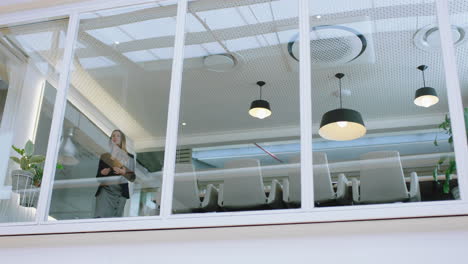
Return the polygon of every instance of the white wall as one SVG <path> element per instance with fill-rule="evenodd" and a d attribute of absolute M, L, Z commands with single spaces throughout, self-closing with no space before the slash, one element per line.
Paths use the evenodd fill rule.
<path fill-rule="evenodd" d="M 468 263 L 468 257 L 465 252 L 468 248 L 468 217 L 437 218 L 318 224 L 201 229 L 81 234 L 36 236 L 8 237 L 0 237 L 0 263 L 65 263 L 70 264 L 97 263 L 101 264 L 138 263 L 214 263 L 231 264 L 266 263 L 270 264 L 279 263 L 370 263 L 374 264 L 399 263 Z"/>

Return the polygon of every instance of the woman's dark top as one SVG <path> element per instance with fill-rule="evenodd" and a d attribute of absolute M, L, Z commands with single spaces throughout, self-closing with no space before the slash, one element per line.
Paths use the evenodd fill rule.
<path fill-rule="evenodd" d="M 120 175 L 113 171 L 112 167 L 115 167 L 108 161 L 111 154 L 107 153 L 103 153 L 100 157 L 98 169 L 96 177 L 122 176 L 124 177 L 131 182 L 135 181 L 134 164 L 134 160 L 133 162 L 134 157 L 132 154 L 128 154 L 130 158 L 131 159 L 127 162 L 131 165 L 127 166 L 129 167 L 125 166 L 126 171 L 126 175 Z M 122 183 L 124 184 L 120 184 L 122 192 L 121 195 L 126 198 L 128 199 L 129 197 L 129 192 L 128 183 Z M 102 176 L 101 171 L 106 168 L 110 168 L 111 170 L 108 175 L 103 175 Z M 104 185 L 100 185 L 97 190 L 95 196 L 97 196 L 101 190 Z"/>

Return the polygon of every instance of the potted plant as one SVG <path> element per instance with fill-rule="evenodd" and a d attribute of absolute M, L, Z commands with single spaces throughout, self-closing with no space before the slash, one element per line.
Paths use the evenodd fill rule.
<path fill-rule="evenodd" d="M 36 174 L 36 170 L 37 166 L 45 161 L 45 156 L 41 155 L 34 155 L 34 145 L 31 140 L 28 140 L 23 149 L 13 146 L 12 145 L 13 150 L 21 156 L 19 157 L 11 156 L 10 159 L 19 164 L 20 168 L 19 170 L 12 170 L 12 190 L 20 194 L 20 204 L 24 206 L 34 206 L 35 198 L 36 191 L 33 185 Z"/>
<path fill-rule="evenodd" d="M 45 160 L 45 155 L 34 155 L 34 144 L 29 139 L 23 148 L 12 146 L 13 150 L 21 156 L 17 157 L 13 156 L 9 158 L 19 165 L 21 169 L 12 171 L 12 188 L 15 192 L 20 193 L 21 205 L 26 206 L 34 206 L 36 198 L 36 190 L 41 184 L 43 173 L 43 163 Z M 59 164 L 57 164 L 57 168 L 64 168 Z"/>
<path fill-rule="evenodd" d="M 456 173 L 456 164 L 455 157 L 444 157 L 446 156 L 440 158 L 433 170 L 433 177 L 436 184 L 439 184 L 438 177 L 439 173 L 445 174 L 445 180 L 443 186 L 443 193 L 447 195 L 450 191 L 450 185 L 451 175 Z M 444 121 L 438 126 L 443 132 L 449 136 L 447 140 L 453 150 L 453 135 L 451 125 L 451 119 L 447 114 Z M 465 130 L 467 136 L 468 134 L 468 108 L 464 108 Z M 437 135 L 434 141 L 434 146 L 438 146 Z M 458 187 L 455 187 L 452 193 L 458 193 Z M 454 195 L 455 199 L 457 195 Z"/>

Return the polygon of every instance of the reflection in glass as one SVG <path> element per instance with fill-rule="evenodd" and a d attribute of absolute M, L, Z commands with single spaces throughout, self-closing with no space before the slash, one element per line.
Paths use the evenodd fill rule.
<path fill-rule="evenodd" d="M 298 36 L 297 0 L 275 1 L 189 1 L 189 12 L 187 16 L 182 89 L 173 201 L 173 213 L 190 213 L 282 209 L 300 207 L 299 122 L 299 62 L 288 55 L 288 42 Z"/>
<path fill-rule="evenodd" d="M 134 155 L 128 153 L 125 133 L 117 129 L 112 132 L 109 141 L 109 152 L 101 153 L 96 177 L 101 178 L 116 176 L 121 176 L 126 179 L 121 183 L 117 184 L 101 183 L 98 188 L 95 195 L 96 199 L 94 218 L 123 217 L 123 212 L 127 199 L 129 199 L 129 182 L 134 182 L 136 177 L 135 172 L 135 166 Z"/>
<path fill-rule="evenodd" d="M 313 138 L 315 192 L 327 189 L 331 198 L 335 192 L 336 202 L 324 203 L 315 195 L 315 206 L 330 206 L 447 200 L 459 199 L 452 191 L 458 184 L 454 166 L 446 161 L 455 157 L 448 135 L 439 131 L 439 124 L 444 121 L 448 106 L 440 43 L 435 34 L 428 38 L 421 38 L 421 31 L 437 23 L 434 1 L 415 2 L 411 1 L 362 1 L 357 3 L 341 0 L 323 2 L 311 0 L 310 5 L 312 64 L 312 96 L 314 133 Z M 365 136 L 355 139 L 351 138 L 341 141 L 323 135 L 319 125 L 325 113 L 334 108 L 341 98 L 347 107 L 360 113 L 367 129 Z M 439 102 L 429 107 L 418 107 L 415 98 L 415 91 L 428 83 L 436 90 Z M 338 72 L 347 75 L 343 80 L 343 89 L 338 90 L 333 76 Z M 335 125 L 328 134 L 337 133 L 349 124 L 339 123 L 347 120 L 337 118 Z M 426 65 L 423 74 L 424 82 L 421 82 L 420 64 Z M 448 179 L 443 175 L 449 168 Z M 320 162 L 316 156 L 320 153 L 322 157 Z M 427 34 L 435 33 L 431 29 Z"/>
<path fill-rule="evenodd" d="M 37 203 L 44 174 L 44 162 L 48 144 L 52 113 L 54 109 L 55 97 L 63 52 L 65 35 L 68 24 L 68 19 L 55 20 L 0 29 L 2 37 L 0 39 L 0 199 L 0 222 L 28 222 L 35 221 Z"/>
<path fill-rule="evenodd" d="M 177 8 L 175 1 L 159 1 L 150 4 L 86 13 L 81 16 L 71 75 L 69 93 L 64 122 L 61 146 L 58 154 L 65 168 L 56 172 L 49 214 L 58 220 L 96 218 L 150 216 L 159 215 L 159 210 L 168 102 Z"/>
<path fill-rule="evenodd" d="M 451 31 L 453 44 L 455 49 L 455 53 L 457 61 L 458 74 L 461 91 L 462 100 L 465 124 L 468 124 L 468 91 L 465 87 L 467 86 L 467 77 L 465 73 L 467 68 L 465 55 L 466 56 L 468 50 L 466 28 L 467 28 L 468 8 L 468 2 L 461 0 L 452 0 L 447 2 L 449 9 L 449 21 L 451 25 Z M 438 48 L 437 45 L 440 44 L 438 27 L 434 28 L 433 25 L 429 25 L 429 28 L 425 28 L 421 30 L 421 35 L 429 37 L 428 47 L 433 48 L 433 47 Z M 454 157 L 451 157 L 439 162 L 441 165 L 439 171 L 440 174 L 448 174 L 450 179 L 450 173 L 456 174 L 456 163 Z M 447 140 L 452 148 L 454 143 L 451 127 L 452 124 L 450 115 L 448 115 L 444 120 L 440 120 L 441 131 L 449 136 Z M 450 192 L 457 198 L 461 197 L 458 187 L 452 188 L 452 184 L 448 185 L 448 186 L 444 184 L 444 189 L 450 189 Z M 468 134 L 468 130 L 465 125 L 465 133 Z M 450 182 L 454 182 L 453 178 Z M 443 140 L 439 141 L 440 144 Z"/>

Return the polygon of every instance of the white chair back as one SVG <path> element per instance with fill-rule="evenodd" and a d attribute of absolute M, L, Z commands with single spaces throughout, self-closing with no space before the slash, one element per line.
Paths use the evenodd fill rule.
<path fill-rule="evenodd" d="M 178 163 L 175 166 L 175 170 L 173 202 L 173 208 L 174 212 L 188 212 L 193 209 L 199 208 L 201 203 L 199 197 L 199 192 L 197 184 L 195 172 L 192 164 Z"/>
<path fill-rule="evenodd" d="M 388 202 L 403 201 L 409 197 L 404 177 L 403 169 L 401 164 L 399 152 L 395 151 L 378 151 L 364 154 L 360 156 L 360 202 L 365 203 L 383 203 Z"/>
<path fill-rule="evenodd" d="M 315 202 L 320 202 L 334 200 L 336 196 L 332 186 L 331 178 L 328 163 L 327 157 L 326 153 L 320 152 L 313 152 L 313 163 L 314 185 L 314 198 Z M 298 167 L 293 168 L 289 171 L 288 175 L 289 181 L 289 203 L 300 203 L 301 199 L 301 188 L 300 165 L 300 154 L 290 159 L 290 164 L 298 164 Z"/>
<path fill-rule="evenodd" d="M 300 162 L 300 155 L 298 155 L 293 157 L 289 160 L 290 164 L 293 164 L 298 165 L 293 168 L 290 169 L 288 173 L 289 189 L 289 198 L 287 202 L 297 204 L 301 202 L 301 178 L 300 173 L 301 169 Z"/>
<path fill-rule="evenodd" d="M 266 204 L 266 195 L 265 195 L 261 169 L 259 159 L 242 159 L 240 160 L 232 160 L 225 163 L 223 192 L 223 206 L 229 208 L 234 208 L 253 207 Z"/>
<path fill-rule="evenodd" d="M 336 197 L 335 191 L 333 190 L 330 172 L 328 164 L 327 154 L 323 152 L 313 152 L 313 163 L 314 185 L 314 198 L 315 202 L 319 202 L 328 201 L 335 199 Z"/>

